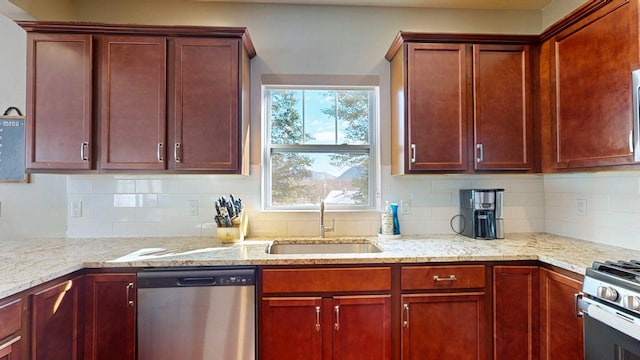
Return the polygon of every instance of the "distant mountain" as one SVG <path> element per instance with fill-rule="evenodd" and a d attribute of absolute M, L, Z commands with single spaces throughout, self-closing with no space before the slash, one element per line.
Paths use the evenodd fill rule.
<path fill-rule="evenodd" d="M 328 173 L 324 172 L 317 172 L 313 171 L 312 174 L 311 179 L 314 180 L 331 180 L 336 179 L 336 177 Z"/>
<path fill-rule="evenodd" d="M 363 177 L 366 173 L 366 169 L 364 166 L 358 165 L 360 166 L 355 166 L 350 168 L 338 177 L 338 179 L 343 180 L 348 180 L 359 179 Z"/>

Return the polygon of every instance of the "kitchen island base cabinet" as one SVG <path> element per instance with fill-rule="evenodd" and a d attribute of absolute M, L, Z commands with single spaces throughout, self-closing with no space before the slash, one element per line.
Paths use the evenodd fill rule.
<path fill-rule="evenodd" d="M 31 360 L 75 360 L 81 358 L 81 350 L 82 336 L 80 331 L 83 317 L 82 304 L 83 275 L 59 283 L 32 295 L 31 312 Z"/>
<path fill-rule="evenodd" d="M 86 274 L 86 317 L 84 334 L 85 338 L 85 360 L 136 360 L 136 354 L 136 274 L 119 274 Z"/>
<path fill-rule="evenodd" d="M 582 318 L 576 315 L 575 295 L 581 291 L 582 286 L 581 282 L 556 272 L 540 268 L 540 292 L 541 298 L 540 311 L 541 343 L 540 360 L 583 360 L 583 327 Z"/>

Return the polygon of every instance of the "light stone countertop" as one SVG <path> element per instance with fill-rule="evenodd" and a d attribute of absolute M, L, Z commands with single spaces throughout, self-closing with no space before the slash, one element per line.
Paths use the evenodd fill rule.
<path fill-rule="evenodd" d="M 220 243 L 215 239 L 183 237 L 120 238 L 41 238 L 10 241 L 0 241 L 3 250 L 0 254 L 0 299 L 4 298 L 56 278 L 84 268 L 244 265 L 298 265 L 321 264 L 375 264 L 484 261 L 537 260 L 581 274 L 595 261 L 640 259 L 640 251 L 632 250 L 542 233 L 508 234 L 506 239 L 494 240 L 476 240 L 456 235 L 405 235 L 400 239 L 380 239 L 376 237 L 367 237 L 382 249 L 382 253 L 352 254 L 329 254 L 273 255 L 265 253 L 265 249 L 272 239 L 252 239 L 229 245 Z"/>

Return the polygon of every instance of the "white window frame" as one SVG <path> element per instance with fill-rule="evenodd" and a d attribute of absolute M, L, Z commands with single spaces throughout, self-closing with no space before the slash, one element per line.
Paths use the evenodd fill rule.
<path fill-rule="evenodd" d="M 347 77 L 339 80 L 337 85 L 328 84 L 325 77 L 320 81 L 321 85 L 305 84 L 300 84 L 293 81 L 293 85 L 278 82 L 270 84 L 266 83 L 263 75 L 262 94 L 262 163 L 262 211 L 318 211 L 318 206 L 271 206 L 271 152 L 317 152 L 324 153 L 358 151 L 368 151 L 369 156 L 368 193 L 368 203 L 364 205 L 344 205 L 328 204 L 332 211 L 369 211 L 376 210 L 379 205 L 379 164 L 378 157 L 379 151 L 378 147 L 379 101 L 379 88 L 376 77 L 376 85 L 369 84 L 372 77 L 365 77 L 367 85 L 360 85 L 360 77 Z M 369 145 L 360 145 L 332 144 L 328 145 L 310 144 L 271 144 L 270 118 L 271 100 L 270 89 L 313 90 L 364 90 L 371 91 L 369 103 Z M 356 78 L 355 85 L 344 84 L 345 82 Z M 283 76 L 290 81 L 292 76 Z M 303 76 L 306 80 L 309 76 Z M 335 75 L 331 79 L 335 80 Z"/>

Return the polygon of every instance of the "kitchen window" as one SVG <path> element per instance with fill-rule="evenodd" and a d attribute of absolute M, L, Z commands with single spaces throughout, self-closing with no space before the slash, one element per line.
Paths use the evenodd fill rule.
<path fill-rule="evenodd" d="M 366 210 L 374 208 L 376 191 L 375 172 L 376 154 L 374 150 L 375 128 L 377 116 L 378 86 L 355 86 L 263 85 L 264 116 L 263 207 L 268 210 L 317 210 L 321 201 L 333 209 L 350 210 Z"/>

